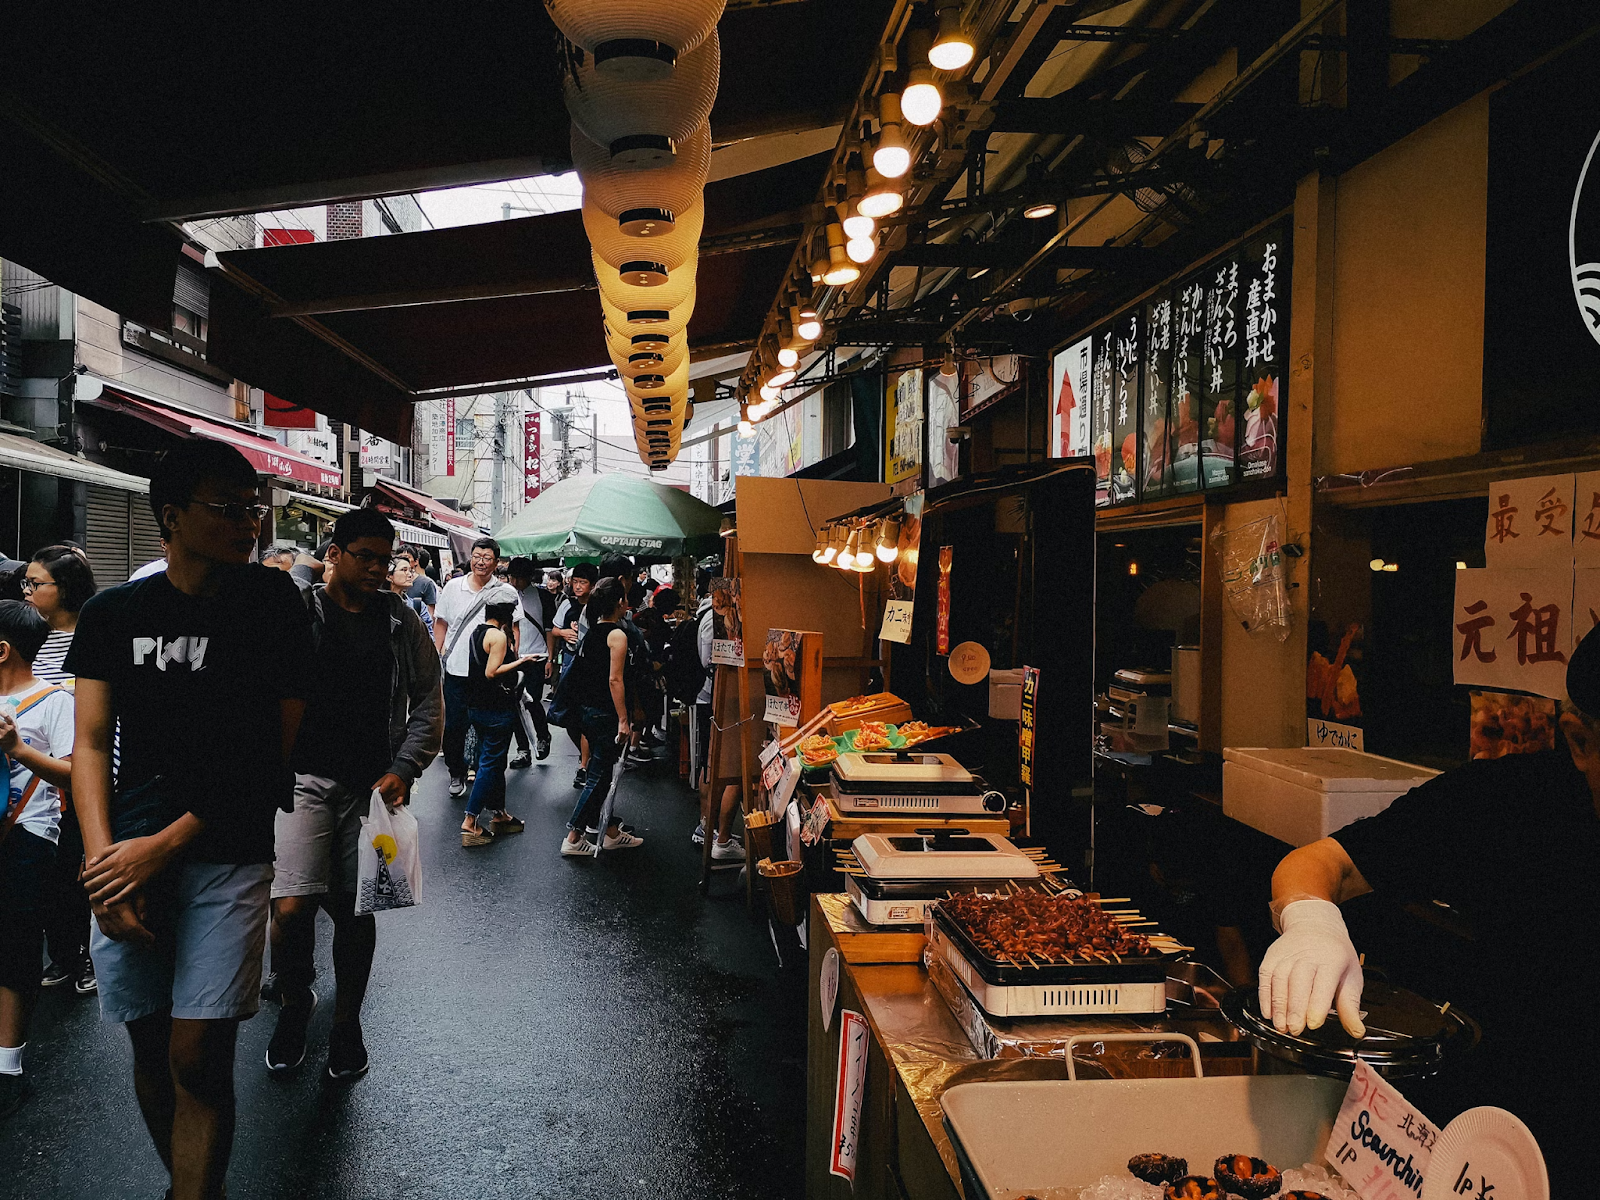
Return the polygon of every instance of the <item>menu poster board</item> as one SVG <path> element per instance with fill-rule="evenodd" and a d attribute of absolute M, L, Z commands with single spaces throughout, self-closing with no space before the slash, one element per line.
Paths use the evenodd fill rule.
<path fill-rule="evenodd" d="M 1203 284 L 1196 277 L 1178 288 L 1175 297 L 1175 335 L 1172 364 L 1173 463 L 1171 492 L 1188 493 L 1198 490 L 1200 485 L 1200 436 L 1205 379 L 1204 341 L 1205 293 Z"/>
<path fill-rule="evenodd" d="M 1168 294 L 1146 304 L 1144 317 L 1146 342 L 1143 369 L 1143 434 L 1140 459 L 1141 494 L 1146 498 L 1156 498 L 1168 494 L 1171 484 L 1172 428 L 1167 417 L 1170 397 L 1173 336 L 1173 300 Z"/>
<path fill-rule="evenodd" d="M 1096 506 L 1105 506 L 1111 502 L 1111 486 L 1113 446 L 1115 431 L 1115 373 L 1112 354 L 1112 328 L 1109 326 L 1093 335 L 1094 362 L 1092 383 L 1093 445 L 1096 473 Z"/>
<path fill-rule="evenodd" d="M 784 727 L 796 727 L 820 708 L 821 634 L 792 630 L 770 629 L 763 650 L 765 693 L 764 719 L 769 723 Z"/>
<path fill-rule="evenodd" d="M 1113 446 L 1111 492 L 1111 504 L 1134 501 L 1138 496 L 1140 401 L 1140 365 L 1142 356 L 1140 311 L 1136 309 L 1118 318 L 1113 326 L 1113 361 L 1115 397 L 1114 402 L 1116 422 Z"/>
<path fill-rule="evenodd" d="M 1201 458 L 1205 489 L 1224 487 L 1236 481 L 1236 418 L 1240 374 L 1239 259 L 1231 255 L 1207 268 L 1208 282 L 1205 299 L 1204 356 L 1204 401 L 1201 414 Z"/>
<path fill-rule="evenodd" d="M 1288 225 L 1282 225 L 1246 244 L 1241 254 L 1240 277 L 1243 290 L 1243 406 L 1239 414 L 1243 425 L 1238 460 L 1241 479 L 1272 478 L 1280 468 L 1282 439 L 1283 401 L 1287 383 L 1288 337 L 1286 295 L 1289 277 Z"/>
<path fill-rule="evenodd" d="M 713 632 L 711 662 L 715 665 L 742 666 L 744 662 L 741 586 L 741 580 L 718 577 L 710 581 L 709 592 L 712 600 Z"/>
<path fill-rule="evenodd" d="M 1048 457 L 1066 457 L 1085 456 L 1090 453 L 1090 402 L 1093 361 L 1093 338 L 1085 338 L 1056 354 L 1052 364 L 1052 394 L 1054 401 L 1051 411 L 1048 450 Z"/>
<path fill-rule="evenodd" d="M 892 484 L 920 475 L 922 464 L 923 436 L 923 373 L 919 367 L 901 372 L 886 396 L 886 417 L 885 426 L 886 456 L 884 482 Z"/>

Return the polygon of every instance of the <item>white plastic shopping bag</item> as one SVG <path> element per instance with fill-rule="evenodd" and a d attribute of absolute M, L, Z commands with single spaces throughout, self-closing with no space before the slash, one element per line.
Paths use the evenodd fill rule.
<path fill-rule="evenodd" d="M 417 821 L 405 806 L 389 807 L 375 790 L 371 798 L 368 815 L 361 820 L 361 827 L 355 913 L 359 915 L 417 905 L 420 901 L 420 859 Z"/>

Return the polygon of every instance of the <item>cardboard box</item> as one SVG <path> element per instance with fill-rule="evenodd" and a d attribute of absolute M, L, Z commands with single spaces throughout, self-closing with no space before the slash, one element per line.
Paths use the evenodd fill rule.
<path fill-rule="evenodd" d="M 912 711 L 907 703 L 893 694 L 885 692 L 866 697 L 871 703 L 871 707 L 861 708 L 851 706 L 847 714 L 841 712 L 848 702 L 842 701 L 828 705 L 829 716 L 828 720 L 829 734 L 835 736 L 859 728 L 868 720 L 896 724 L 912 719 Z"/>

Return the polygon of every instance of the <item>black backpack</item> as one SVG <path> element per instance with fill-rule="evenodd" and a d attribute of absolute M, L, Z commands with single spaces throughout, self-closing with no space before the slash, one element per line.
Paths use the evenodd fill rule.
<path fill-rule="evenodd" d="M 699 618 L 690 617 L 680 622 L 674 629 L 667 644 L 665 678 L 670 695 L 675 699 L 687 703 L 694 703 L 701 691 L 708 673 L 707 665 L 700 661 L 698 639 Z"/>

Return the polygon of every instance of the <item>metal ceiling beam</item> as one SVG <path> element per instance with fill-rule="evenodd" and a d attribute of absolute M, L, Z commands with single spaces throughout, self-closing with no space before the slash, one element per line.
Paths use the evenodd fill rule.
<path fill-rule="evenodd" d="M 930 244 L 908 245 L 895 256 L 894 265 L 903 266 L 970 268 L 974 267 L 1005 268 L 1020 265 L 1033 257 L 1033 248 L 1019 245 L 983 243 Z M 1156 253 L 1152 249 L 1135 246 L 1077 246 L 1063 245 L 1056 248 L 1041 265 L 1061 269 L 1128 269 L 1145 266 Z"/>
<path fill-rule="evenodd" d="M 1139 100 L 1085 99 L 1069 95 L 1048 98 L 1021 98 L 1005 102 L 997 106 L 992 132 L 1037 134 L 1081 134 L 1102 140 L 1144 135 L 1164 135 L 1193 116 L 1201 106 L 1195 103 L 1162 103 Z"/>

